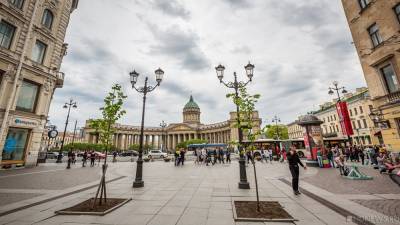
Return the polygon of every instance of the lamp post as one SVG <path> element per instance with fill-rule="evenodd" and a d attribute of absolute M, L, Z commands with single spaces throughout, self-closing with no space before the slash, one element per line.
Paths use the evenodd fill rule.
<path fill-rule="evenodd" d="M 137 188 L 145 186 L 144 185 L 144 183 L 142 179 L 143 169 L 143 161 L 142 157 L 143 153 L 143 143 L 144 129 L 145 109 L 146 97 L 147 93 L 148 93 L 154 90 L 159 86 L 160 86 L 162 79 L 163 79 L 164 71 L 159 68 L 159 69 L 155 70 L 156 79 L 157 85 L 153 86 L 148 85 L 148 79 L 147 75 L 145 78 L 145 82 L 143 87 L 136 87 L 137 80 L 139 76 L 139 75 L 135 70 L 129 73 L 130 77 L 130 81 L 133 89 L 140 93 L 143 93 L 143 99 L 142 114 L 141 125 L 139 149 L 139 157 L 138 155 L 136 174 L 135 180 L 133 183 L 133 188 Z"/>
<path fill-rule="evenodd" d="M 275 115 L 272 120 L 272 123 L 275 123 L 276 131 L 276 135 L 277 141 L 275 141 L 275 151 L 277 151 L 278 141 L 280 139 L 279 128 L 278 123 L 282 122 L 281 121 L 280 118 L 279 118 Z"/>
<path fill-rule="evenodd" d="M 233 73 L 234 78 L 234 82 L 229 82 L 227 83 L 223 81 L 225 67 L 220 64 L 216 67 L 215 67 L 218 79 L 223 84 L 227 87 L 235 90 L 235 96 L 236 100 L 239 96 L 238 92 L 240 88 L 245 87 L 248 83 L 252 81 L 253 75 L 253 71 L 255 66 L 249 63 L 244 67 L 248 78 L 247 82 L 238 81 L 236 72 Z M 242 147 L 243 135 L 239 113 L 240 113 L 238 103 L 236 102 L 236 114 L 238 126 L 239 156 L 240 156 L 239 161 L 240 176 L 240 180 L 238 184 L 239 189 L 250 189 L 249 183 L 247 180 L 247 176 L 246 172 L 244 155 L 242 151 Z"/>
<path fill-rule="evenodd" d="M 164 121 L 164 119 L 160 124 L 160 126 L 162 129 L 161 145 L 161 151 L 164 152 L 164 137 L 166 137 L 166 135 L 164 135 L 165 129 L 165 128 L 167 125 Z"/>
<path fill-rule="evenodd" d="M 74 99 L 70 99 L 69 102 L 65 103 L 63 107 L 63 108 L 67 109 L 68 108 L 67 118 L 66 119 L 64 131 L 63 136 L 59 153 L 57 159 L 56 163 L 61 163 L 62 161 L 62 152 L 64 145 L 65 137 L 69 120 L 70 113 L 71 109 L 71 107 L 73 108 L 77 108 L 77 103 L 72 100 Z"/>
<path fill-rule="evenodd" d="M 344 94 L 348 93 L 344 86 L 340 87 L 339 88 L 339 83 L 337 81 L 333 81 L 333 83 L 334 87 L 328 87 L 329 91 L 328 93 L 329 95 L 333 95 L 336 92 L 338 98 L 337 102 L 341 102 L 341 98 L 339 92 L 341 90 L 342 90 L 341 93 Z M 350 135 L 347 135 L 347 137 L 350 147 L 352 144 Z"/>

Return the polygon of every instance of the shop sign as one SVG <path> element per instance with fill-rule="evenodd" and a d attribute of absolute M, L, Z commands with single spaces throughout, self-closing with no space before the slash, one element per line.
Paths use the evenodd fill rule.
<path fill-rule="evenodd" d="M 18 126 L 33 127 L 37 127 L 38 125 L 38 123 L 36 121 L 24 119 L 19 118 L 15 118 L 13 122 L 14 122 L 14 124 Z"/>

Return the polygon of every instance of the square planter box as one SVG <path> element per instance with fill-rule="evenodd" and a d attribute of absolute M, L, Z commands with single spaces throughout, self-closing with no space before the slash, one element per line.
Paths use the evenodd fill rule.
<path fill-rule="evenodd" d="M 260 201 L 260 212 L 257 211 L 257 201 L 236 201 L 232 200 L 232 207 L 235 221 L 241 221 L 264 222 L 290 222 L 297 221 L 288 213 L 287 213 L 279 203 L 275 201 Z"/>
<path fill-rule="evenodd" d="M 93 198 L 92 198 L 78 204 L 68 208 L 54 212 L 59 215 L 94 215 L 103 216 L 113 211 L 122 206 L 128 202 L 132 200 L 132 198 L 126 199 L 113 198 L 109 198 L 107 199 L 107 203 L 103 203 L 100 207 L 97 202 L 96 204 L 96 208 L 92 208 L 93 200 Z"/>

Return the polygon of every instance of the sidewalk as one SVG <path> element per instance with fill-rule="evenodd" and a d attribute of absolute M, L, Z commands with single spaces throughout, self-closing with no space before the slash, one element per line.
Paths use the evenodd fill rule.
<path fill-rule="evenodd" d="M 107 184 L 108 197 L 134 198 L 133 200 L 115 211 L 105 216 L 55 216 L 54 212 L 73 205 L 94 196 L 96 189 L 94 188 L 38 205 L 1 217 L 0 224 L 18 225 L 37 224 L 43 225 L 52 224 L 114 224 L 118 225 L 129 224 L 139 225 L 143 224 L 160 225 L 194 225 L 255 224 L 282 225 L 294 223 L 266 223 L 234 222 L 231 201 L 236 200 L 255 200 L 254 178 L 251 166 L 247 167 L 248 178 L 252 189 L 248 190 L 241 190 L 237 188 L 239 170 L 237 160 L 230 165 L 199 166 L 189 162 L 183 167 L 174 167 L 173 163 L 153 162 L 144 164 L 144 175 L 145 187 L 140 189 L 132 189 L 132 184 L 134 177 L 136 164 L 128 163 L 122 163 L 110 164 L 110 169 L 115 169 L 118 175 L 127 177 Z M 354 224 L 344 217 L 305 195 L 294 196 L 291 187 L 277 179 L 286 178 L 290 175 L 286 164 L 277 163 L 271 164 L 265 164 L 257 163 L 257 171 L 259 182 L 261 200 L 279 201 L 291 215 L 297 220 L 295 224 L 313 225 L 318 224 Z M 300 172 L 305 176 L 314 176 L 318 169 L 310 168 L 305 172 Z"/>

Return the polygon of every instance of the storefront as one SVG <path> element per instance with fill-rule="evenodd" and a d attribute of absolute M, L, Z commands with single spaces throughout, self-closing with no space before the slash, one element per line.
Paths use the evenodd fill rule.
<path fill-rule="evenodd" d="M 40 119 L 30 118 L 19 116 L 11 116 L 10 126 L 8 128 L 4 146 L 2 149 L 1 154 L 2 158 L 1 163 L 1 167 L 8 168 L 14 166 L 32 166 L 36 165 L 37 156 L 40 148 L 42 131 L 42 124 Z"/>
<path fill-rule="evenodd" d="M 8 131 L 8 132 L 3 150 L 2 155 L 2 163 L 3 165 L 12 164 L 24 164 L 24 162 L 26 154 L 27 146 L 29 139 L 31 130 L 29 129 L 18 128 L 10 127 Z"/>

